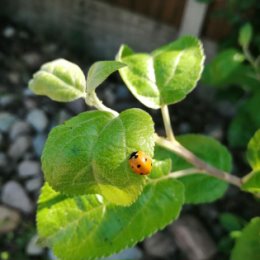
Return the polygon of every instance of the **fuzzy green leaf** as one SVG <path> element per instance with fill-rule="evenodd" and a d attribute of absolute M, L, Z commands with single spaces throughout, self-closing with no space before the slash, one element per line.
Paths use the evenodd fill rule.
<path fill-rule="evenodd" d="M 246 191 L 257 194 L 259 193 L 260 195 L 260 170 L 255 170 L 243 178 L 243 184 L 241 188 L 245 191 Z"/>
<path fill-rule="evenodd" d="M 35 94 L 40 95 L 45 95 L 52 99 L 56 101 L 64 102 L 68 102 L 85 96 L 85 92 L 86 84 L 85 77 L 81 69 L 75 64 L 63 59 L 58 59 L 51 62 L 49 62 L 43 65 L 38 72 L 33 75 L 33 79 L 31 79 L 29 83 L 29 87 Z"/>
<path fill-rule="evenodd" d="M 98 86 L 111 74 L 121 68 L 127 65 L 117 61 L 98 61 L 91 66 L 88 72 L 87 79 L 87 90 L 90 91 L 90 92 L 95 90 L 97 86 Z"/>
<path fill-rule="evenodd" d="M 231 168 L 232 163 L 230 154 L 226 148 L 215 140 L 209 137 L 201 135 L 190 134 L 177 137 L 177 140 L 185 147 L 191 151 L 200 158 L 204 160 L 208 163 L 216 167 L 229 172 Z M 213 201 L 223 196 L 227 188 L 228 184 L 225 182 L 210 176 L 208 176 L 202 173 L 198 173 L 180 178 L 179 179 L 185 186 L 185 199 L 186 203 L 204 203 Z M 156 146 L 155 151 L 155 159 L 164 160 L 162 159 L 171 158 L 172 162 L 172 171 L 178 171 L 194 167 L 185 161 L 185 160 L 171 152 L 159 146 Z"/>
<path fill-rule="evenodd" d="M 162 161 L 154 160 L 153 161 L 153 165 L 151 174 L 148 176 L 153 179 L 159 178 L 165 176 L 169 174 L 171 170 L 171 160 L 169 159 L 167 159 Z"/>
<path fill-rule="evenodd" d="M 47 184 L 43 187 L 38 205 L 37 220 L 37 224 L 41 242 L 51 246 L 56 256 L 64 260 L 78 260 L 93 259 L 98 257 L 107 256 L 134 245 L 145 238 L 158 230 L 163 228 L 178 217 L 184 200 L 183 191 L 183 185 L 175 179 L 157 179 L 151 181 L 145 186 L 144 190 L 135 203 L 128 207 L 118 207 L 102 199 L 102 197 L 94 195 L 88 195 L 73 197 L 68 197 L 56 192 Z"/>
<path fill-rule="evenodd" d="M 127 46 L 123 45 L 120 49 L 116 59 L 128 65 L 126 67 L 119 70 L 122 78 L 133 95 L 142 103 L 150 108 L 157 109 L 164 105 L 174 104 L 185 98 L 188 93 L 192 91 L 200 77 L 203 66 L 204 56 L 201 44 L 199 40 L 190 36 L 180 38 L 176 41 L 156 50 L 150 54 L 140 53 L 133 53 Z"/>
<path fill-rule="evenodd" d="M 107 200 L 120 205 L 128 205 L 134 202 L 142 190 L 145 177 L 134 174 L 128 164 L 128 157 L 134 151 L 139 150 L 143 151 L 152 157 L 153 156 L 154 136 L 153 121 L 147 113 L 139 109 L 130 109 L 123 112 L 117 117 L 107 112 L 95 111 L 82 113 L 66 122 L 64 124 L 53 129 L 50 133 L 44 148 L 42 159 L 42 165 L 45 178 L 54 189 L 61 192 L 72 195 L 78 195 L 92 193 L 97 193 L 103 195 Z M 139 125 L 137 122 L 143 122 Z"/>
<path fill-rule="evenodd" d="M 255 217 L 257 218 L 252 219 L 248 225 L 243 229 L 240 235 L 237 239 L 231 255 L 231 260 L 243 260 L 247 259 L 254 260 L 259 260 L 260 254 L 260 217 Z"/>
<path fill-rule="evenodd" d="M 249 163 L 253 170 L 260 170 L 260 128 L 254 135 L 251 139 L 248 144 L 247 153 L 247 158 Z"/>
<path fill-rule="evenodd" d="M 250 23 L 245 24 L 240 30 L 239 33 L 239 44 L 243 47 L 248 47 L 248 45 L 249 45 L 252 38 L 253 31 L 252 27 Z"/>

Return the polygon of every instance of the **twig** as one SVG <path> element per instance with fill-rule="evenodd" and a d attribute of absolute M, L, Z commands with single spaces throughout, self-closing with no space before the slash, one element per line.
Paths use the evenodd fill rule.
<path fill-rule="evenodd" d="M 189 169 L 185 169 L 169 173 L 169 177 L 179 178 L 191 175 L 198 173 L 203 173 L 207 174 L 208 173 L 200 169 L 196 168 L 187 168 Z"/>
<path fill-rule="evenodd" d="M 175 139 L 171 124 L 170 119 L 168 107 L 167 105 L 162 105 L 161 108 L 162 115 L 165 129 L 166 133 L 167 139 L 171 141 L 174 141 Z"/>
<path fill-rule="evenodd" d="M 157 144 L 173 152 L 183 158 L 188 162 L 195 166 L 200 172 L 207 172 L 209 175 L 225 181 L 234 185 L 238 187 L 240 187 L 242 183 L 241 179 L 226 172 L 216 168 L 213 166 L 208 164 L 204 161 L 199 158 L 175 140 L 176 141 L 169 141 L 164 138 L 160 137 L 156 135 L 155 139 Z"/>

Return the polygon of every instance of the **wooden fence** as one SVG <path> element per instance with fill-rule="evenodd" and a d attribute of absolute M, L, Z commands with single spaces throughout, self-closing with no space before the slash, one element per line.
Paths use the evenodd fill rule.
<path fill-rule="evenodd" d="M 169 25 L 178 28 L 181 26 L 183 16 L 188 0 L 100 0 L 112 5 L 121 7 L 136 13 L 142 14 L 155 20 Z M 205 16 L 204 22 L 202 28 L 202 36 L 210 39 L 216 41 L 220 40 L 228 34 L 230 30 L 230 27 L 226 19 L 217 15 L 219 11 L 225 9 L 227 4 L 227 0 L 214 0 L 208 7 Z"/>
<path fill-rule="evenodd" d="M 55 41 L 61 41 L 66 45 L 76 46 L 79 51 L 95 58 L 112 58 L 122 43 L 128 44 L 138 51 L 149 51 L 176 38 L 179 34 L 192 34 L 196 35 L 211 36 L 211 31 L 214 30 L 213 40 L 218 39 L 223 33 L 225 26 L 218 29 L 218 24 L 212 18 L 211 14 L 218 7 L 223 5 L 224 0 L 215 0 L 213 5 L 209 6 L 199 3 L 195 0 L 102 0 L 26 0 L 0 0 L 0 15 L 6 15 L 10 18 L 29 27 L 37 33 Z M 221 32 L 217 36 L 216 32 Z"/>

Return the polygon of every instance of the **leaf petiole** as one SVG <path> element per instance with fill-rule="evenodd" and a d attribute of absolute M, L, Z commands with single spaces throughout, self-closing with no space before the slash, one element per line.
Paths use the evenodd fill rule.
<path fill-rule="evenodd" d="M 170 141 L 157 135 L 155 135 L 155 141 L 158 145 L 163 147 L 171 151 L 185 159 L 188 162 L 195 166 L 201 172 L 205 172 L 209 175 L 219 179 L 223 180 L 240 188 L 242 184 L 242 182 L 240 178 L 232 175 L 213 166 L 207 163 L 199 158 L 194 154 L 175 140 L 174 141 Z"/>
<path fill-rule="evenodd" d="M 87 92 L 85 97 L 85 101 L 87 105 L 95 107 L 96 109 L 100 111 L 104 111 L 112 113 L 116 118 L 119 114 L 118 112 L 104 105 L 102 101 L 98 98 L 95 92 L 96 91 L 90 91 L 92 92 Z"/>
<path fill-rule="evenodd" d="M 175 141 L 175 139 L 173 131 L 171 124 L 169 113 L 168 106 L 166 105 L 162 105 L 161 108 L 162 115 L 165 129 L 167 138 L 170 141 Z"/>

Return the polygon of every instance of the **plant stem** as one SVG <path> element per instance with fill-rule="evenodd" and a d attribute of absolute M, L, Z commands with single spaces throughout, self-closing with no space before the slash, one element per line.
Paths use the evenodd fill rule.
<path fill-rule="evenodd" d="M 94 106 L 97 110 L 109 112 L 113 114 L 114 116 L 118 116 L 119 115 L 116 111 L 109 108 L 103 104 L 101 100 L 97 97 L 96 93 L 94 91 L 90 93 L 87 93 L 85 99 L 86 104 L 90 106 Z"/>
<path fill-rule="evenodd" d="M 248 47 L 249 46 L 243 46 L 242 49 L 245 56 L 247 60 L 251 65 L 255 71 L 257 80 L 260 80 L 260 75 L 258 70 L 257 59 L 254 59 L 254 58 L 251 53 Z"/>
<path fill-rule="evenodd" d="M 216 168 L 213 166 L 208 164 L 204 161 L 199 158 L 198 157 L 175 140 L 176 141 L 169 141 L 164 138 L 160 137 L 156 135 L 155 139 L 157 144 L 171 151 L 185 159 L 185 160 L 193 165 L 199 170 L 203 172 L 207 172 L 208 174 L 209 175 L 225 181 L 238 187 L 240 187 L 242 183 L 241 179 L 226 172 Z"/>
<path fill-rule="evenodd" d="M 186 176 L 191 175 L 198 173 L 202 173 L 202 172 L 206 174 L 207 174 L 207 173 L 200 169 L 194 168 L 189 168 L 187 169 L 181 170 L 173 172 L 172 172 L 168 175 L 169 177 L 178 178 Z"/>
<path fill-rule="evenodd" d="M 166 133 L 167 139 L 171 141 L 174 141 L 175 139 L 171 124 L 169 113 L 168 106 L 166 105 L 162 105 L 161 108 L 162 115 L 165 129 Z"/>

